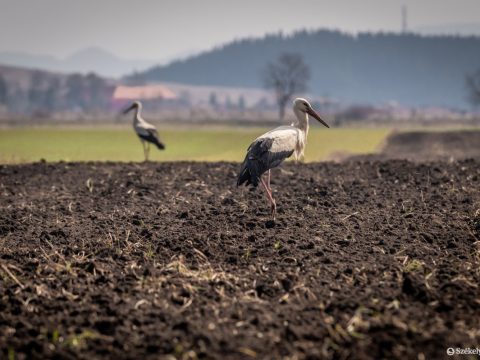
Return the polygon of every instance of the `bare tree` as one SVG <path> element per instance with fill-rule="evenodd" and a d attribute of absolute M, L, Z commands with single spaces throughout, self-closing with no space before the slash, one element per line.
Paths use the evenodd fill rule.
<path fill-rule="evenodd" d="M 267 89 L 271 89 L 275 92 L 277 104 L 279 108 L 279 116 L 282 121 L 284 117 L 286 105 L 292 100 L 293 95 L 307 90 L 307 83 L 310 78 L 310 69 L 305 63 L 301 54 L 295 53 L 285 53 L 280 55 L 276 61 L 268 64 L 264 70 L 263 76 L 264 84 Z"/>
<path fill-rule="evenodd" d="M 104 79 L 93 73 L 88 73 L 85 77 L 84 81 L 88 95 L 88 106 L 89 110 L 105 110 L 108 106 L 110 96 L 109 96 L 107 83 Z"/>
<path fill-rule="evenodd" d="M 48 80 L 48 84 L 44 96 L 44 105 L 47 111 L 54 111 L 60 108 L 61 86 L 60 78 L 53 77 Z"/>
<path fill-rule="evenodd" d="M 468 92 L 469 98 L 470 103 L 474 106 L 479 106 L 480 104 L 480 70 L 477 70 L 477 72 L 466 77 L 466 84 Z"/>
<path fill-rule="evenodd" d="M 78 108 L 82 110 L 86 108 L 88 101 L 86 94 L 86 86 L 84 76 L 78 73 L 73 74 L 69 75 L 66 81 L 66 92 L 65 96 L 67 105 L 70 110 L 73 110 Z"/>
<path fill-rule="evenodd" d="M 47 79 L 47 77 L 43 71 L 35 70 L 31 75 L 30 86 L 28 90 L 28 95 L 30 106 L 32 111 L 44 110 L 45 86 Z"/>

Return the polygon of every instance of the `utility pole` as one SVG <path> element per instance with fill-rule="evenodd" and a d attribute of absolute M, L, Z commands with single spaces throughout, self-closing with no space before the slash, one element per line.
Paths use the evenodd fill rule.
<path fill-rule="evenodd" d="M 407 10 L 407 6 L 403 4 L 401 12 L 402 16 L 402 33 L 404 33 L 404 35 L 407 31 L 407 17 L 408 15 Z"/>

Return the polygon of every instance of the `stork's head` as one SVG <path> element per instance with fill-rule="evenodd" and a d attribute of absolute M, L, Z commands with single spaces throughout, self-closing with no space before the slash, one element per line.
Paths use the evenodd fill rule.
<path fill-rule="evenodd" d="M 134 101 L 130 106 L 126 108 L 123 112 L 125 114 L 134 109 L 140 109 L 141 107 L 141 103 L 138 101 Z"/>
<path fill-rule="evenodd" d="M 294 110 L 297 111 L 305 113 L 311 116 L 328 128 L 329 128 L 329 126 L 326 122 L 322 120 L 316 111 L 315 111 L 307 100 L 303 98 L 296 98 L 294 101 Z"/>

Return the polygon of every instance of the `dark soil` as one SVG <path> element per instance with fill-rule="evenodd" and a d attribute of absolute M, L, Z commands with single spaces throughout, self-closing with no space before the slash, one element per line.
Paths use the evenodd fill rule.
<path fill-rule="evenodd" d="M 0 167 L 0 358 L 24 359 L 69 358 L 93 359 L 100 358 L 136 359 L 147 358 L 230 358 L 295 359 L 336 358 L 437 359 L 445 356 L 447 348 L 480 346 L 480 161 L 468 160 L 462 162 L 419 164 L 403 161 L 360 163 L 288 164 L 274 171 L 272 183 L 278 203 L 277 222 L 268 221 L 269 206 L 260 190 L 235 189 L 237 163 L 161 163 L 139 164 L 96 163 L 78 164 L 38 164 Z"/>

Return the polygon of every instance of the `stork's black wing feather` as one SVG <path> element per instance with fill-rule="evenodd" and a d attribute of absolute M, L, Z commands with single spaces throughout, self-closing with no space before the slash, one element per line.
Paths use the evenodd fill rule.
<path fill-rule="evenodd" d="M 248 149 L 247 154 L 241 168 L 237 181 L 237 187 L 245 183 L 248 185 L 258 186 L 260 178 L 265 172 L 277 166 L 287 158 L 293 154 L 294 150 L 288 151 L 272 152 L 271 149 L 274 139 L 268 138 L 261 138 L 252 143 Z"/>
<path fill-rule="evenodd" d="M 165 149 L 165 146 L 161 141 L 159 137 L 158 132 L 154 129 L 144 129 L 148 132 L 147 133 L 146 135 L 142 134 L 138 134 L 139 137 L 144 140 L 154 144 L 161 150 Z"/>

